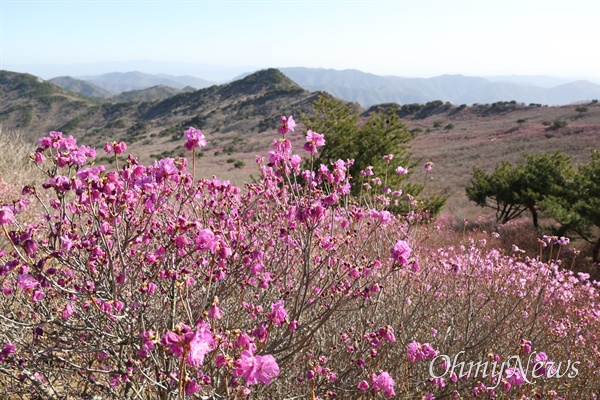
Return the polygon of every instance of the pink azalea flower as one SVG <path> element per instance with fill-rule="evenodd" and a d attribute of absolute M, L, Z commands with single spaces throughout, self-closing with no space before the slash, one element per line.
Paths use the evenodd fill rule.
<path fill-rule="evenodd" d="M 367 381 L 363 380 L 358 384 L 358 389 L 362 391 L 367 391 L 369 389 L 369 385 Z"/>
<path fill-rule="evenodd" d="M 530 341 L 522 339 L 520 340 L 520 344 L 524 354 L 529 354 L 531 351 L 531 341 Z"/>
<path fill-rule="evenodd" d="M 295 169 L 298 169 L 301 163 L 301 157 L 298 155 L 296 154 L 291 157 L 290 162 L 291 167 Z"/>
<path fill-rule="evenodd" d="M 547 374 L 548 370 L 546 367 L 551 367 L 552 363 L 548 361 L 548 357 L 546 353 L 542 352 L 538 353 L 537 353 L 535 357 L 536 363 L 534 366 L 534 370 L 536 375 L 539 376 L 543 376 Z"/>
<path fill-rule="evenodd" d="M 517 368 L 507 368 L 505 371 L 506 377 L 506 381 L 512 385 L 514 386 L 518 386 L 522 385 L 525 381 L 525 377 L 524 379 L 522 372 Z"/>
<path fill-rule="evenodd" d="M 429 171 L 431 170 L 433 166 L 433 162 L 428 162 L 424 164 L 424 166 L 425 170 Z"/>
<path fill-rule="evenodd" d="M 194 380 L 192 379 L 187 382 L 185 389 L 185 392 L 187 396 L 191 396 L 200 391 L 200 385 Z"/>
<path fill-rule="evenodd" d="M 282 126 L 279 127 L 278 132 L 283 135 L 284 135 L 289 132 L 294 132 L 294 128 L 296 124 L 292 116 L 289 116 L 289 118 L 284 117 L 286 116 L 281 116 Z"/>
<path fill-rule="evenodd" d="M 256 350 L 256 346 L 254 342 L 254 339 L 250 337 L 247 333 L 243 332 L 241 332 L 235 343 L 235 347 L 238 348 L 242 348 L 251 352 L 252 353 Z"/>
<path fill-rule="evenodd" d="M 125 143 L 121 141 L 122 142 L 118 142 L 115 146 L 114 144 L 114 150 L 116 154 L 120 154 L 124 152 L 127 148 L 126 144 Z"/>
<path fill-rule="evenodd" d="M 197 326 L 196 332 L 192 335 L 188 333 L 184 339 L 189 340 L 189 352 L 186 360 L 189 365 L 194 366 L 202 365 L 206 354 L 215 349 L 216 345 L 216 342 L 210 330 L 210 326 L 208 323 L 201 321 Z"/>
<path fill-rule="evenodd" d="M 39 283 L 32 275 L 28 274 L 18 275 L 17 281 L 18 285 L 22 287 L 22 288 L 26 290 L 28 289 L 32 289 L 38 286 Z"/>
<path fill-rule="evenodd" d="M 184 134 L 187 140 L 184 146 L 187 150 L 192 150 L 196 147 L 202 147 L 208 145 L 205 137 L 200 130 L 193 127 L 190 127 Z"/>
<path fill-rule="evenodd" d="M 309 129 L 306 136 L 306 142 L 304 146 L 304 150 L 308 151 L 311 153 L 317 153 L 317 148 L 325 145 L 324 135 L 316 133 Z"/>
<path fill-rule="evenodd" d="M 266 316 L 275 323 L 276 326 L 280 326 L 284 322 L 286 317 L 287 317 L 287 313 L 284 307 L 284 300 L 278 300 L 276 303 L 272 303 L 271 307 L 272 311 Z"/>
<path fill-rule="evenodd" d="M 34 161 L 36 164 L 40 164 L 44 163 L 45 159 L 46 159 L 41 150 L 42 149 L 37 149 L 41 151 L 36 151 L 34 154 Z"/>
<path fill-rule="evenodd" d="M 373 385 L 374 392 L 379 392 L 380 390 L 384 391 L 387 398 L 395 396 L 394 388 L 395 382 L 389 374 L 390 373 L 383 371 L 379 375 L 373 374 L 371 376 L 371 381 Z"/>
<path fill-rule="evenodd" d="M 396 339 L 394 334 L 394 330 L 392 326 L 389 325 L 384 328 L 381 328 L 378 332 L 378 334 L 389 342 L 396 342 Z"/>
<path fill-rule="evenodd" d="M 104 148 L 105 152 L 110 153 L 112 153 L 114 150 L 114 142 L 106 142 L 103 148 Z"/>
<path fill-rule="evenodd" d="M 214 252 L 217 245 L 217 241 L 213 232 L 209 229 L 202 229 L 198 234 L 195 240 L 196 245 L 196 249 L 202 251 L 210 250 Z"/>
<path fill-rule="evenodd" d="M 407 242 L 403 240 L 398 240 L 395 245 L 391 250 L 391 255 L 393 259 L 399 262 L 404 266 L 408 265 L 408 259 L 411 253 L 411 250 Z"/>
<path fill-rule="evenodd" d="M 427 343 L 421 344 L 415 341 L 410 343 L 407 349 L 407 353 L 409 361 L 413 362 L 421 361 L 428 358 L 434 359 L 437 353 L 433 347 Z"/>
<path fill-rule="evenodd" d="M 216 304 L 212 306 L 208 313 L 208 318 L 217 320 L 221 319 L 223 315 L 222 311 L 219 307 L 218 304 Z"/>
<path fill-rule="evenodd" d="M 259 356 L 255 356 L 249 351 L 246 350 L 240 353 L 241 358 L 235 362 L 234 376 L 239 377 L 244 377 L 248 386 L 260 383 L 262 383 L 269 386 L 273 379 L 279 375 L 279 367 L 272 355 Z"/>
<path fill-rule="evenodd" d="M 61 316 L 64 321 L 67 321 L 74 313 L 71 304 L 68 302 L 67 302 L 62 312 L 62 314 Z"/>
<path fill-rule="evenodd" d="M 396 170 L 396 173 L 400 175 L 404 175 L 408 174 L 409 170 L 408 168 L 403 168 L 402 166 L 398 166 Z"/>
<path fill-rule="evenodd" d="M 1 354 L 6 357 L 15 353 L 16 347 L 14 344 L 10 343 L 5 343 L 7 344 L 4 344 Z"/>
<path fill-rule="evenodd" d="M 45 292 L 42 290 L 35 290 L 33 291 L 32 300 L 34 303 L 39 301 L 45 297 Z"/>
<path fill-rule="evenodd" d="M 11 208 L 7 206 L 2 206 L 0 209 L 0 226 L 13 224 L 15 220 L 14 219 L 14 214 Z"/>

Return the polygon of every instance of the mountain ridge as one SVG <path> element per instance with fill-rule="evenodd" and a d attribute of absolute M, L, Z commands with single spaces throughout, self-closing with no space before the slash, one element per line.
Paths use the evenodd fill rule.
<path fill-rule="evenodd" d="M 355 70 L 341 70 L 295 67 L 279 69 L 306 90 L 324 90 L 347 101 L 357 102 L 363 107 L 392 102 L 401 104 L 422 103 L 437 100 L 447 101 L 453 104 L 493 103 L 499 101 L 515 101 L 523 103 L 538 103 L 552 105 L 564 105 L 582 101 L 589 101 L 600 97 L 600 86 L 584 80 L 571 82 L 548 88 L 509 82 L 491 81 L 481 77 L 471 77 L 458 74 L 450 75 L 442 75 L 430 78 L 409 78 L 390 76 L 380 76 Z"/>
<path fill-rule="evenodd" d="M 137 71 L 130 71 L 128 72 L 115 72 L 99 75 L 73 77 L 76 79 L 88 82 L 104 89 L 114 94 L 135 90 L 142 90 L 151 87 L 161 85 L 179 89 L 189 86 L 197 89 L 201 89 L 215 84 L 207 80 L 187 75 L 183 75 L 179 76 L 163 74 L 148 74 Z"/>
<path fill-rule="evenodd" d="M 277 132 L 281 115 L 293 115 L 297 122 L 296 132 L 286 135 L 297 149 L 301 149 L 305 134 L 301 114 L 314 115 L 313 102 L 324 92 L 308 92 L 277 69 L 259 71 L 233 82 L 192 91 L 183 91 L 167 98 L 119 103 L 110 100 L 86 97 L 66 90 L 29 74 L 0 71 L 0 120 L 2 132 L 20 131 L 33 143 L 50 131 L 61 131 L 66 135 L 73 135 L 79 142 L 99 149 L 98 163 L 110 163 L 115 161 L 101 150 L 106 141 L 123 140 L 128 144 L 128 152 L 138 155 L 143 163 L 165 157 L 191 156 L 183 147 L 183 133 L 190 125 L 203 130 L 209 144 L 197 153 L 196 165 L 206 178 L 213 175 L 243 183 L 258 173 L 255 163 L 255 155 L 266 155 Z M 416 157 L 436 163 L 436 175 L 431 177 L 431 188 L 449 193 L 465 185 L 474 164 L 490 170 L 502 159 L 517 160 L 521 152 L 563 151 L 581 162 L 597 144 L 600 127 L 600 103 L 594 102 L 580 106 L 545 107 L 540 104 L 526 105 L 514 101 L 470 106 L 457 106 L 438 100 L 417 105 L 381 104 L 366 110 L 355 104 L 351 104 L 361 115 L 361 121 L 367 120 L 370 113 L 376 110 L 396 112 L 416 138 L 410 143 Z M 462 193 L 452 207 L 462 210 L 468 203 Z M 419 175 L 420 168 L 415 174 L 416 180 L 426 178 Z"/>
<path fill-rule="evenodd" d="M 458 74 L 446 74 L 428 78 L 414 78 L 394 76 L 383 76 L 352 69 L 339 70 L 322 68 L 287 67 L 278 69 L 305 90 L 314 91 L 325 91 L 344 100 L 357 103 L 366 108 L 372 105 L 391 102 L 402 104 L 422 103 L 439 100 L 457 105 L 462 104 L 489 103 L 514 100 L 526 104 L 532 103 L 552 105 L 563 105 L 600 98 L 600 86 L 585 80 L 568 81 L 564 79 L 534 76 L 530 77 L 520 76 L 475 77 Z M 188 86 L 198 89 L 210 86 L 213 82 L 187 75 L 181 76 L 162 74 L 151 75 L 136 71 L 116 72 L 94 76 L 80 76 L 76 78 L 107 90 L 114 94 L 135 90 L 141 90 L 160 85 L 181 89 Z M 249 72 L 237 76 L 234 80 L 239 80 L 253 73 Z"/>

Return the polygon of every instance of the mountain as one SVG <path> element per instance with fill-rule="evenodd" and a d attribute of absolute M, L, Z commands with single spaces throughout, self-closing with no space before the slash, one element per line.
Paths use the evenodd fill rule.
<path fill-rule="evenodd" d="M 79 93 L 86 96 L 91 97 L 107 98 L 112 96 L 114 94 L 106 90 L 91 83 L 81 80 L 66 76 L 56 77 L 47 81 L 69 91 Z"/>
<path fill-rule="evenodd" d="M 194 91 L 197 89 L 190 86 L 186 86 L 182 89 L 161 85 L 157 85 L 142 89 L 126 91 L 116 94 L 112 93 L 107 90 L 86 81 L 65 76 L 66 77 L 58 77 L 50 79 L 48 82 L 70 91 L 84 95 L 88 97 L 96 97 L 106 99 L 112 102 L 127 102 L 146 101 L 161 100 L 175 95 L 184 91 Z M 181 82 L 187 82 L 183 78 Z"/>
<path fill-rule="evenodd" d="M 348 101 L 357 102 L 365 108 L 375 104 L 390 103 L 408 104 L 415 103 L 424 103 L 437 100 L 454 104 L 492 103 L 500 101 L 509 101 L 513 100 L 527 104 L 532 103 L 561 105 L 600 98 L 600 86 L 587 81 L 572 82 L 549 88 L 516 82 L 494 81 L 479 77 L 468 77 L 460 75 L 446 75 L 430 78 L 408 78 L 389 76 L 379 76 L 355 70 L 341 70 L 296 67 L 279 69 L 285 74 L 305 89 L 313 91 L 321 90 Z"/>
<path fill-rule="evenodd" d="M 66 90 L 33 75 L 0 70 L 0 96 L 2 100 L 0 104 L 0 122 L 5 130 L 20 130 L 31 138 L 39 136 L 57 128 L 72 119 L 78 117 L 90 108 L 98 105 L 102 100 L 88 97 Z"/>
<path fill-rule="evenodd" d="M 294 67 L 279 70 L 307 91 L 325 91 L 338 98 L 357 103 L 364 107 L 382 103 L 419 104 L 437 100 L 454 104 L 490 103 L 514 100 L 521 103 L 530 104 L 564 105 L 582 101 L 587 101 L 600 97 L 600 86 L 587 81 L 568 82 L 563 79 L 539 76 L 499 76 L 487 78 L 458 75 L 445 75 L 429 78 L 410 78 L 391 76 L 381 76 L 350 69 L 346 70 Z M 157 86 L 166 86 L 179 89 L 186 87 L 203 88 L 210 86 L 210 82 L 190 76 L 177 76 L 161 74 L 153 75 L 140 72 L 115 72 L 96 76 L 82 76 L 78 79 L 116 94 L 129 91 L 142 90 Z M 165 98 L 166 94 L 160 95 L 154 96 L 148 94 L 147 99 Z M 246 73 L 237 76 L 234 80 L 240 80 L 252 73 Z M 72 84 L 71 89 L 86 94 Z M 542 86 L 537 86 L 531 83 L 538 83 Z"/>
<path fill-rule="evenodd" d="M 189 86 L 188 86 L 183 89 L 178 89 L 162 85 L 158 85 L 146 89 L 127 91 L 111 97 L 108 99 L 112 102 L 145 102 L 157 100 L 163 100 L 183 92 L 192 92 L 197 90 Z"/>
<path fill-rule="evenodd" d="M 508 82 L 541 87 L 546 88 L 550 88 L 571 82 L 574 79 L 551 77 L 553 76 L 535 75 L 499 75 L 497 76 L 485 76 L 483 77 L 491 82 Z"/>
<path fill-rule="evenodd" d="M 129 152 L 138 156 L 141 162 L 149 162 L 159 157 L 192 156 L 184 148 L 184 132 L 190 125 L 203 130 L 209 144 L 198 152 L 195 162 L 197 177 L 210 177 L 214 175 L 240 183 L 249 181 L 251 174 L 258 174 L 254 156 L 267 154 L 277 133 L 281 115 L 293 115 L 299 124 L 295 133 L 287 134 L 296 149 L 301 149 L 305 131 L 301 124 L 301 113 L 314 115 L 312 104 L 321 93 L 307 91 L 276 69 L 259 71 L 229 83 L 196 90 L 183 91 L 165 99 L 116 103 L 108 99 L 91 98 L 68 91 L 32 75 L 0 70 L 0 120 L 2 133 L 19 130 L 33 142 L 53 129 L 75 137 L 79 142 L 98 148 L 98 163 L 111 163 L 115 160 L 101 150 L 106 141 L 125 140 Z M 522 152 L 536 153 L 560 150 L 572 156 L 576 162 L 585 162 L 591 149 L 597 148 L 600 131 L 600 103 L 594 102 L 580 106 L 543 107 L 539 104 L 525 105 L 510 101 L 472 106 L 455 106 L 440 100 L 418 105 L 381 104 L 368 110 L 360 109 L 363 122 L 373 110 L 381 108 L 398 113 L 406 125 L 417 137 L 411 142 L 411 150 L 418 160 L 435 162 L 435 169 L 428 177 L 427 189 L 453 194 L 448 208 L 460 216 L 472 205 L 465 199 L 464 190 L 475 164 L 489 171 L 501 160 L 519 161 Z M 478 78 L 474 81 L 467 77 L 428 79 L 407 82 L 430 91 L 441 90 L 458 96 L 474 83 L 482 90 L 497 83 Z M 576 82 L 554 88 L 559 97 L 588 87 L 588 82 Z M 424 168 L 416 168 L 414 182 L 422 182 L 425 177 Z M 156 87 L 151 92 L 172 89 Z M 371 76 L 374 85 L 381 77 Z M 395 78 L 398 82 L 408 78 Z M 350 72 L 349 76 L 361 77 Z"/>
<path fill-rule="evenodd" d="M 580 80 L 561 85 L 548 89 L 549 97 L 549 103 L 553 104 L 557 104 L 559 100 L 566 103 L 582 102 L 581 93 L 587 93 L 587 97 L 585 99 L 600 99 L 600 86 L 584 80 Z"/>
<path fill-rule="evenodd" d="M 3 68 L 12 71 L 32 74 L 46 79 L 66 75 L 74 77 L 88 75 L 101 75 L 113 72 L 140 71 L 149 74 L 164 74 L 196 76 L 217 83 L 223 83 L 229 81 L 234 77 L 248 71 L 256 71 L 257 67 L 245 65 L 241 65 L 233 67 L 229 66 L 205 64 L 160 61 L 142 60 L 135 60 L 137 61 L 105 62 L 78 64 L 3 64 Z"/>
<path fill-rule="evenodd" d="M 180 89 L 188 86 L 197 89 L 205 88 L 214 84 L 208 81 L 190 76 L 175 76 L 163 74 L 155 75 L 134 71 L 132 72 L 116 72 L 94 76 L 81 76 L 76 78 L 91 83 L 104 89 L 114 94 L 135 90 L 141 90 L 160 85 Z"/>
<path fill-rule="evenodd" d="M 0 105 L 0 121 L 6 131 L 21 130 L 33 141 L 53 130 L 60 131 L 77 138 L 81 143 L 100 148 L 109 140 L 124 140 L 143 161 L 148 161 L 157 157 L 185 155 L 183 133 L 190 125 L 207 132 L 208 145 L 201 154 L 210 151 L 212 155 L 204 167 L 217 173 L 227 171 L 228 162 L 237 164 L 236 169 L 247 163 L 250 169 L 255 154 L 261 154 L 270 144 L 280 122 L 280 115 L 298 115 L 302 112 L 312 116 L 312 105 L 320 93 L 312 93 L 301 88 L 278 70 L 270 69 L 259 71 L 239 80 L 198 90 L 180 90 L 158 86 L 151 89 L 130 93 L 124 93 L 112 99 L 91 98 L 68 91 L 32 75 L 3 71 L 0 75 L 0 94 L 4 100 Z M 162 92 L 169 97 L 158 100 L 154 99 L 157 92 Z M 114 102 L 120 98 L 129 102 Z M 230 157 L 235 153 L 239 159 Z M 299 133 L 296 140 L 301 140 Z"/>

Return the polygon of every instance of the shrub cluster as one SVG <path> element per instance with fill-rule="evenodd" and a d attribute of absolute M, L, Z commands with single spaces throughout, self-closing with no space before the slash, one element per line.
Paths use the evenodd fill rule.
<path fill-rule="evenodd" d="M 453 248 L 428 249 L 418 243 L 431 230 L 414 211 L 401 217 L 386 210 L 394 201 L 415 201 L 381 187 L 381 179 L 363 174 L 372 184 L 359 202 L 350 195 L 350 160 L 339 160 L 314 170 L 301 170 L 302 156 L 293 153 L 288 136 L 295 126 L 291 117 L 284 119 L 267 161 L 258 156 L 262 179 L 241 189 L 217 178 L 196 180 L 185 159 L 164 158 L 145 167 L 132 155 L 120 166 L 116 155 L 126 152 L 126 143 L 107 143 L 104 150 L 115 157 L 114 169 L 92 163 L 97 152 L 56 131 L 41 139 L 33 160 L 48 176 L 41 188 L 31 185 L 0 208 L 0 225 L 7 244 L 0 252 L 0 394 L 3 398 L 210 399 L 255 398 L 467 398 L 592 398 L 600 383 L 600 354 L 598 344 L 600 298 L 597 283 L 539 260 L 517 260 L 488 247 L 484 240 Z M 194 152 L 207 143 L 201 131 L 191 128 L 185 132 L 185 148 Z M 304 148 L 312 159 L 326 141 L 325 136 L 309 130 Z M 35 202 L 44 210 L 41 220 L 28 222 L 20 217 Z"/>

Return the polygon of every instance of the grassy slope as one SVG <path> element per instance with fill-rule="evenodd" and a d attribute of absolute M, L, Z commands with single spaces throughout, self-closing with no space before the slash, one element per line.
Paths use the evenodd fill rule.
<path fill-rule="evenodd" d="M 472 218 L 482 211 L 467 200 L 464 189 L 469 182 L 474 165 L 490 171 L 502 160 L 513 162 L 522 161 L 522 153 L 540 153 L 562 151 L 572 156 L 575 162 L 586 162 L 589 158 L 590 149 L 600 149 L 600 104 L 586 105 L 589 111 L 580 117 L 575 110 L 578 106 L 546 107 L 520 107 L 513 111 L 485 116 L 481 116 L 477 109 L 470 107 L 452 115 L 453 112 L 435 115 L 422 119 L 404 119 L 410 129 L 419 128 L 424 129 L 411 144 L 415 156 L 427 161 L 431 160 L 436 164 L 427 187 L 452 194 L 446 209 L 458 217 Z M 552 122 L 556 120 L 567 121 L 567 126 L 555 130 L 543 125 L 545 121 Z M 423 171 L 419 170 L 414 178 L 423 179 Z M 443 129 L 449 122 L 455 127 L 450 130 Z M 433 128 L 435 121 L 442 121 L 441 127 Z M 526 120 L 521 126 L 517 120 Z"/>
<path fill-rule="evenodd" d="M 106 140 L 125 140 L 133 154 L 139 155 L 143 162 L 162 156 L 188 155 L 183 148 L 183 131 L 190 125 L 203 129 L 209 143 L 197 160 L 198 176 L 210 177 L 214 175 L 240 184 L 259 172 L 254 162 L 256 155 L 266 156 L 275 137 L 280 115 L 295 115 L 298 122 L 300 110 L 310 113 L 312 101 L 319 95 L 303 90 L 276 69 L 257 73 L 238 81 L 189 93 L 182 93 L 161 101 L 114 104 L 103 104 L 62 89 L 29 75 L 2 71 L 0 77 L 3 101 L 0 107 L 0 119 L 6 131 L 18 130 L 33 141 L 53 130 L 61 130 L 67 135 L 72 134 L 82 143 L 101 148 Z M 421 130 L 411 145 L 416 158 L 436 163 L 427 189 L 451 193 L 447 209 L 459 218 L 472 219 L 482 211 L 467 201 L 464 190 L 470 179 L 472 168 L 477 165 L 491 171 L 500 160 L 519 161 L 523 152 L 546 152 L 560 150 L 572 155 L 577 162 L 588 160 L 589 148 L 600 148 L 600 104 L 585 105 L 589 111 L 580 117 L 575 110 L 578 106 L 548 107 L 531 107 L 515 105 L 481 106 L 459 108 L 440 103 L 438 107 L 421 107 L 420 111 L 409 113 L 406 107 L 400 111 L 408 128 Z M 301 123 L 292 136 L 297 153 L 302 154 L 301 146 L 305 132 Z M 541 124 L 557 120 L 567 121 L 567 127 L 553 130 Z M 418 168 L 414 177 L 418 182 L 424 178 L 423 170 Z M 245 164 L 241 169 L 234 166 L 237 160 Z M 454 129 L 443 129 L 450 122 Z"/>

